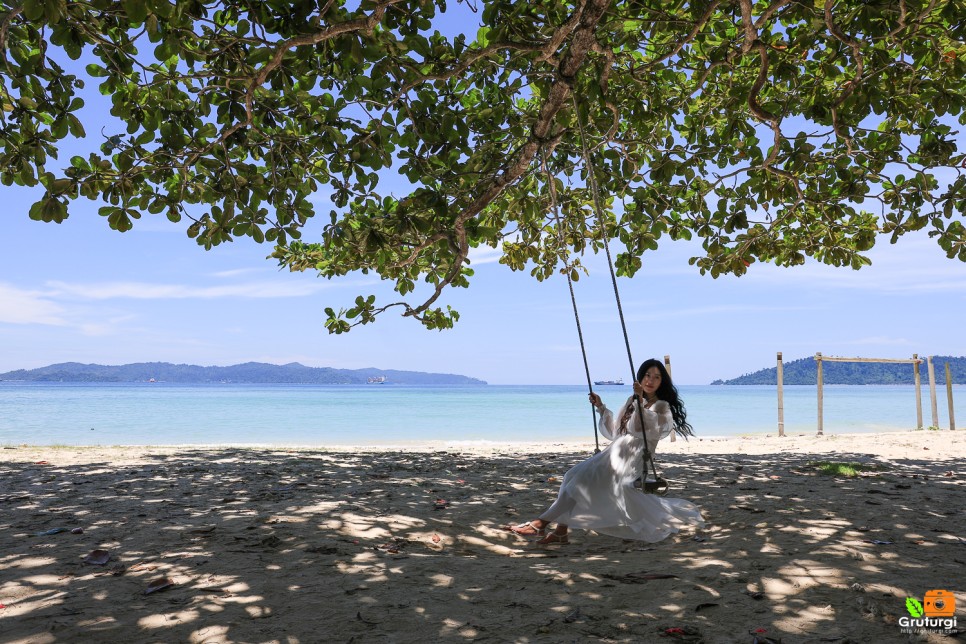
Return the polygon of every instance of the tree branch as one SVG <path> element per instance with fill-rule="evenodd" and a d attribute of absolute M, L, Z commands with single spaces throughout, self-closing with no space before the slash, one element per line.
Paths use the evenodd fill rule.
<path fill-rule="evenodd" d="M 779 0 L 767 8 L 755 22 L 755 28 L 760 29 L 772 16 L 776 12 L 786 5 L 790 4 L 795 0 Z"/>
<path fill-rule="evenodd" d="M 523 176 L 537 154 L 541 146 L 547 140 L 554 119 L 570 98 L 576 77 L 588 54 L 596 44 L 596 27 L 612 0 L 587 0 L 580 11 L 578 25 L 574 28 L 571 45 L 557 69 L 557 79 L 553 84 L 534 124 L 531 135 L 507 164 L 503 172 L 491 179 L 488 186 L 459 213 L 454 223 L 454 228 L 461 258 L 437 289 L 436 293 L 427 301 L 414 309 L 414 313 L 425 311 L 441 295 L 441 287 L 451 282 L 459 272 L 468 250 L 465 228 L 465 222 L 479 214 L 502 193 L 505 188 Z"/>
<path fill-rule="evenodd" d="M 832 8 L 838 0 L 826 0 L 824 8 L 824 18 L 826 25 L 833 37 L 849 47 L 852 51 L 856 66 L 855 73 L 852 79 L 844 84 L 842 92 L 831 108 L 833 127 L 836 133 L 845 143 L 850 155 L 853 153 L 852 137 L 842 133 L 838 116 L 838 109 L 853 92 L 862 79 L 864 67 L 864 61 L 859 43 L 841 31 L 834 21 L 832 13 Z"/>
<path fill-rule="evenodd" d="M 270 73 L 280 66 L 286 53 L 290 50 L 298 47 L 317 44 L 348 33 L 359 32 L 371 33 L 382 19 L 388 7 L 406 1 L 404 0 L 384 0 L 376 5 L 371 14 L 365 17 L 339 23 L 315 33 L 288 39 L 278 46 L 270 61 L 265 64 L 252 80 L 246 92 L 245 101 L 246 119 L 235 124 L 224 130 L 219 137 L 187 158 L 182 166 L 183 172 L 203 155 L 215 147 L 222 144 L 234 133 L 252 124 L 254 116 L 254 96 L 256 89 L 265 83 Z"/>
<path fill-rule="evenodd" d="M 9 62 L 6 57 L 7 42 L 9 29 L 10 25 L 16 17 L 22 13 L 22 6 L 15 6 L 8 11 L 0 24 L 0 59 L 9 71 Z"/>

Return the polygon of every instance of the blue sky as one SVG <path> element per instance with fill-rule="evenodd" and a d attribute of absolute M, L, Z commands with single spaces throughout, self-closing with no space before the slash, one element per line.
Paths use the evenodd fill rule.
<path fill-rule="evenodd" d="M 146 214 L 129 233 L 113 232 L 97 213 L 98 203 L 82 200 L 71 205 L 71 217 L 61 225 L 30 221 L 27 212 L 38 191 L 0 186 L 6 217 L 0 244 L 0 372 L 69 361 L 117 364 L 146 361 L 223 365 L 252 361 L 346 368 L 370 367 L 465 374 L 496 384 L 580 384 L 586 381 L 566 281 L 561 277 L 542 283 L 498 264 L 496 251 L 473 254 L 476 274 L 469 289 L 450 290 L 443 297 L 463 315 L 455 329 L 437 333 L 389 312 L 376 323 L 340 336 L 329 335 L 323 326 L 325 307 L 349 307 L 356 295 L 375 293 L 378 301 L 396 301 L 390 285 L 373 276 L 353 275 L 334 281 L 280 271 L 267 257 L 272 247 L 242 240 L 206 252 L 185 236 L 184 225 Z M 747 276 L 711 279 L 686 263 L 696 248 L 688 243 L 666 241 L 659 251 L 644 256 L 644 269 L 632 280 L 619 280 L 635 361 L 670 354 L 677 383 L 702 384 L 772 366 L 779 350 L 788 361 L 822 352 L 827 355 L 907 358 L 914 354 L 966 355 L 966 338 L 961 330 L 966 311 L 966 263 L 947 258 L 925 234 L 903 238 L 893 247 L 884 237 L 870 254 L 874 265 L 858 271 L 815 264 L 789 269 L 755 263 Z M 575 285 L 594 380 L 631 377 L 604 256 L 585 258 L 590 274 Z M 62 162 L 100 144 L 99 127 L 88 125 L 89 138 L 61 156 Z M 108 107 L 90 82 L 85 118 Z M 306 232 L 306 241 L 317 239 L 322 224 L 316 221 Z M 327 195 L 317 195 L 321 212 L 329 210 Z"/>

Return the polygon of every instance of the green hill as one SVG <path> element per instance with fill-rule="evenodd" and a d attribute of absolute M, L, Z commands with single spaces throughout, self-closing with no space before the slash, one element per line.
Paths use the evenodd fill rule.
<path fill-rule="evenodd" d="M 309 367 L 296 363 L 281 365 L 253 362 L 223 367 L 150 362 L 114 366 L 74 363 L 63 363 L 30 370 L 18 370 L 0 374 L 0 380 L 51 382 L 136 382 L 159 381 L 174 383 L 345 384 L 365 384 L 370 377 L 385 377 L 387 384 L 455 384 L 486 385 L 485 381 L 461 375 L 370 368 L 354 370 Z"/>
<path fill-rule="evenodd" d="M 848 363 L 823 361 L 823 384 L 870 385 L 914 384 L 914 370 L 912 364 L 868 363 Z M 783 363 L 783 385 L 817 385 L 817 369 L 814 357 L 808 357 Z M 945 384 L 945 363 L 950 363 L 953 384 L 966 381 L 966 357 L 934 356 L 933 361 L 937 384 Z M 777 366 L 757 371 L 727 380 L 714 380 L 711 385 L 777 385 Z M 920 374 L 923 384 L 928 383 L 928 371 L 927 366 L 924 361 L 920 366 Z"/>

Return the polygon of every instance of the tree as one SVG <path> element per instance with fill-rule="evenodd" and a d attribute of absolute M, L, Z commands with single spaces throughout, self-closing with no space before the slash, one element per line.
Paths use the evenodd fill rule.
<path fill-rule="evenodd" d="M 469 286 L 471 247 L 503 247 L 502 263 L 543 280 L 562 267 L 576 278 L 580 254 L 619 239 L 618 272 L 632 277 L 661 239 L 701 239 L 703 254 L 690 260 L 701 272 L 743 274 L 753 261 L 800 265 L 808 256 L 835 266 L 862 267 L 878 237 L 927 228 L 949 257 L 966 261 L 964 152 L 957 125 L 964 123 L 964 0 L 720 0 L 685 2 L 681 0 L 462 0 L 447 7 L 445 0 L 288 0 L 123 0 L 6 0 L 0 16 L 0 181 L 37 188 L 30 218 L 61 223 L 80 196 L 98 201 L 110 227 L 124 232 L 143 216 L 167 216 L 206 249 L 242 237 L 275 244 L 272 255 L 282 266 L 331 278 L 363 270 L 393 281 L 403 300 L 381 304 L 361 295 L 349 310 L 327 310 L 329 331 L 343 332 L 395 306 L 432 329 L 451 326 L 459 314 L 438 302 L 447 286 Z M 81 88 L 93 80 L 114 105 L 98 147 L 61 163 L 57 153 L 86 134 Z M 474 34 L 445 35 L 435 28 L 455 12 L 469 18 Z M 328 217 L 320 239 L 302 241 L 302 229 L 316 216 Z M 332 191 L 332 211 L 318 213 L 309 198 L 320 189 Z"/>

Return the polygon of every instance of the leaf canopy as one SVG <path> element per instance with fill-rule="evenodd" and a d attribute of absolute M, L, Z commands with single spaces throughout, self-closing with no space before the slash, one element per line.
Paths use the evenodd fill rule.
<path fill-rule="evenodd" d="M 392 281 L 402 300 L 385 304 L 361 295 L 348 310 L 326 309 L 328 330 L 341 333 L 395 306 L 432 329 L 452 326 L 459 313 L 438 303 L 446 288 L 469 286 L 471 248 L 501 248 L 503 264 L 543 280 L 561 268 L 576 279 L 580 255 L 618 240 L 618 274 L 633 276 L 662 240 L 700 239 L 703 252 L 690 261 L 703 273 L 741 275 L 757 260 L 789 267 L 811 259 L 859 269 L 879 236 L 927 229 L 948 257 L 966 261 L 966 183 L 963 146 L 966 0 L 704 0 L 531 0 L 418 0 L 210 2 L 199 0 L 6 0 L 0 14 L 0 182 L 37 189 L 31 219 L 62 223 L 80 196 L 96 201 L 110 228 L 126 232 L 142 217 L 166 216 L 206 249 L 243 237 L 274 245 L 272 255 L 282 266 L 331 278 L 362 270 Z M 111 100 L 110 115 L 89 115 L 81 95 L 87 83 Z M 60 156 L 96 130 L 106 120 L 85 155 Z M 315 217 L 322 217 L 321 238 L 301 239 Z M 331 194 L 332 209 L 320 211 L 312 198 Z"/>

